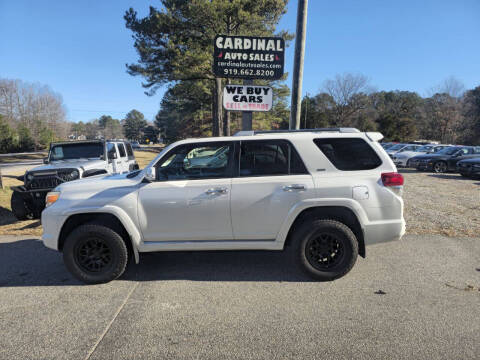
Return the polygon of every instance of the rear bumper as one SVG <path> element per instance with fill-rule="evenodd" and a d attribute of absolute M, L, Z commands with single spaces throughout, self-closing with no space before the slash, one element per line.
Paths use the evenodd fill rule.
<path fill-rule="evenodd" d="M 397 220 L 379 221 L 370 223 L 364 226 L 364 235 L 365 245 L 369 245 L 373 244 L 386 242 L 398 240 L 405 234 L 406 226 L 405 220 L 402 218 L 401 220 Z"/>

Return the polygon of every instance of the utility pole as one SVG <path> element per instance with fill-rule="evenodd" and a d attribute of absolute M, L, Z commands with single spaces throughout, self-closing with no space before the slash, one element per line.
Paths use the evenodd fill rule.
<path fill-rule="evenodd" d="M 242 130 L 252 130 L 252 120 L 253 116 L 252 111 L 242 111 Z M 253 85 L 253 80 L 248 79 L 244 79 L 243 82 L 244 85 Z"/>
<path fill-rule="evenodd" d="M 294 64 L 292 86 L 291 111 L 289 129 L 300 129 L 300 120 L 301 100 L 303 76 L 303 72 L 305 49 L 306 32 L 307 14 L 308 0 L 298 0 L 295 46 Z"/>

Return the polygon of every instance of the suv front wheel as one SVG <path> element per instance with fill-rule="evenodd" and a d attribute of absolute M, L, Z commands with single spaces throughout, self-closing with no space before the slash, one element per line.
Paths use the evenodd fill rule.
<path fill-rule="evenodd" d="M 334 220 L 314 220 L 305 222 L 293 233 L 293 251 L 294 261 L 310 276 L 318 280 L 325 281 L 329 281 L 337 279 L 345 275 L 351 270 L 355 263 L 358 255 L 358 243 L 356 238 L 351 229 L 341 222 Z"/>
<path fill-rule="evenodd" d="M 128 251 L 125 243 L 121 236 L 113 230 L 107 227 L 93 223 L 89 223 L 78 227 L 69 234 L 66 240 L 63 250 L 63 254 L 64 262 L 69 271 L 79 280 L 85 283 L 90 284 L 106 283 L 115 279 L 121 276 L 125 270 L 128 260 Z"/>

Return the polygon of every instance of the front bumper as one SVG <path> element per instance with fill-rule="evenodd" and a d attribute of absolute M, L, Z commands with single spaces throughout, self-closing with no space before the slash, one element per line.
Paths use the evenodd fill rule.
<path fill-rule="evenodd" d="M 393 160 L 394 164 L 398 167 L 406 167 L 407 165 L 407 158 L 398 158 L 394 157 Z"/>
<path fill-rule="evenodd" d="M 416 164 L 416 168 L 417 170 L 426 171 L 432 171 L 433 169 L 433 162 L 429 161 L 420 161 Z"/>
<path fill-rule="evenodd" d="M 41 218 L 42 228 L 43 226 L 42 240 L 45 246 L 54 250 L 58 250 L 58 242 L 61 229 L 67 217 L 59 214 L 54 211 L 50 207 L 45 209 L 42 213 Z"/>
<path fill-rule="evenodd" d="M 457 165 L 457 172 L 465 176 L 469 177 L 480 176 L 480 168 L 472 166 L 473 165 L 467 164 L 460 164 L 462 165 Z"/>

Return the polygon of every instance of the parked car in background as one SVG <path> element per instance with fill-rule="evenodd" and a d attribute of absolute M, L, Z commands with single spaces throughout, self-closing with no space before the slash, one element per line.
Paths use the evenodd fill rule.
<path fill-rule="evenodd" d="M 132 141 L 131 144 L 132 148 L 135 149 L 140 149 L 141 147 L 139 142 L 137 141 Z"/>
<path fill-rule="evenodd" d="M 139 168 L 130 143 L 121 141 L 88 140 L 90 141 L 72 141 L 51 143 L 48 155 L 44 160 L 44 165 L 29 170 L 19 178 L 25 185 L 12 187 L 11 208 L 14 215 L 20 220 L 39 218 L 42 211 L 45 207 L 45 195 L 51 190 L 62 183 L 92 176 L 128 172 Z"/>
<path fill-rule="evenodd" d="M 465 177 L 478 178 L 480 177 L 480 156 L 478 157 L 471 158 L 469 159 L 461 160 L 457 162 L 457 172 L 461 174 L 461 175 Z"/>
<path fill-rule="evenodd" d="M 444 173 L 450 171 L 456 171 L 458 162 L 465 159 L 472 158 L 480 156 L 480 147 L 464 146 L 452 146 L 441 150 L 436 153 L 421 155 L 414 157 L 417 170 L 426 171 L 432 171 L 438 173 Z"/>
<path fill-rule="evenodd" d="M 416 167 L 411 161 L 412 158 L 418 155 L 426 154 L 435 153 L 450 145 L 439 145 L 427 144 L 429 145 L 424 145 L 418 148 L 414 151 L 405 151 L 399 152 L 393 155 L 392 159 L 396 166 L 401 167 Z"/>
<path fill-rule="evenodd" d="M 397 144 L 386 150 L 387 154 L 392 158 L 393 158 L 394 154 L 398 154 L 404 152 L 415 151 L 423 145 L 409 144 Z"/>
<path fill-rule="evenodd" d="M 395 145 L 397 143 L 391 142 L 387 142 L 389 143 L 382 143 L 380 144 L 385 150 Z"/>

